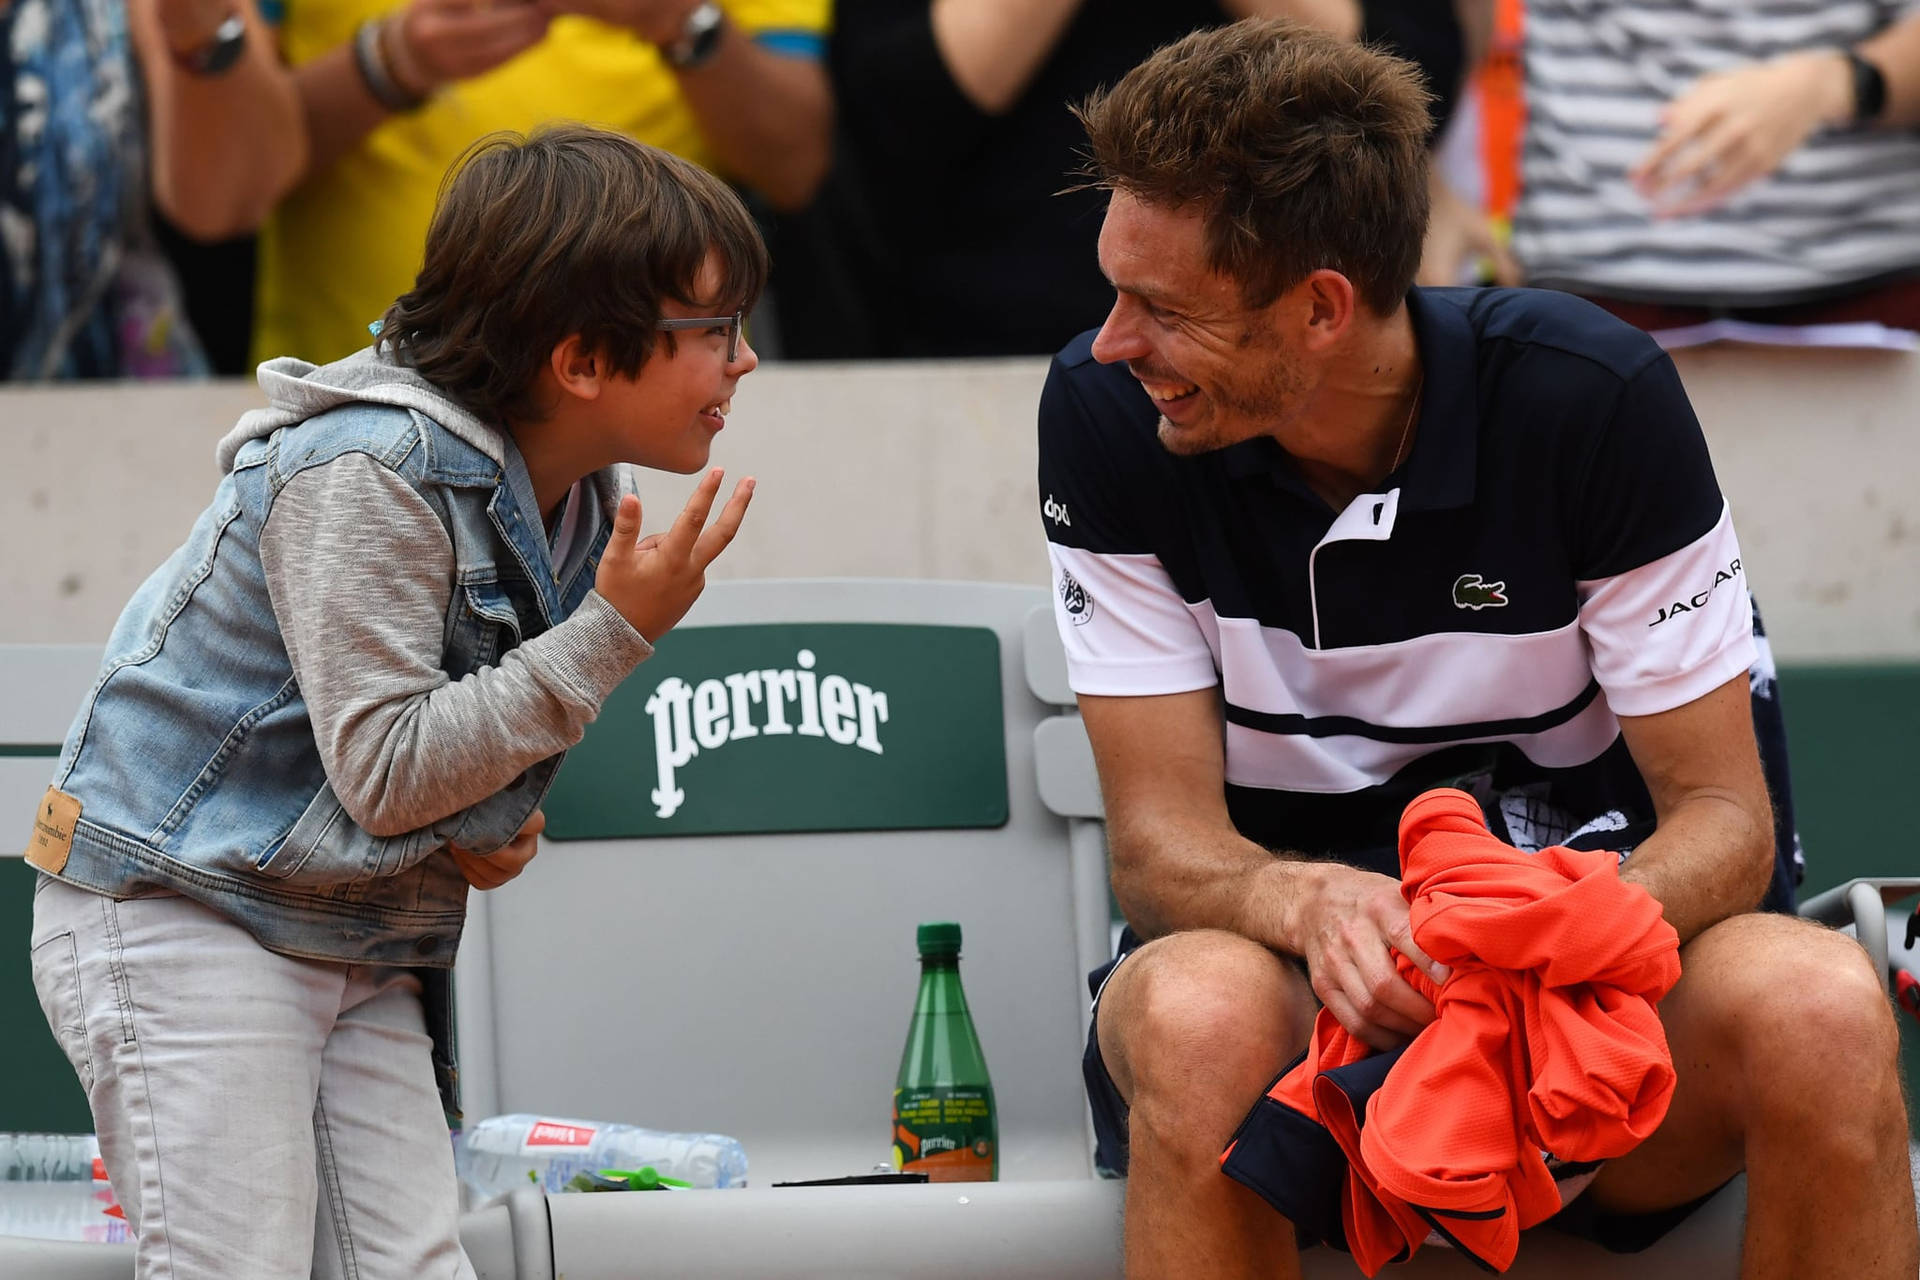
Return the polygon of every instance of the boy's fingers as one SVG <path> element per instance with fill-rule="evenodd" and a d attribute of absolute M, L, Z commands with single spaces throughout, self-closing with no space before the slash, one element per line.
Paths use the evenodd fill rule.
<path fill-rule="evenodd" d="M 695 558 L 699 568 L 704 570 L 730 543 L 737 533 L 755 488 L 755 480 L 748 476 L 737 484 L 735 490 L 716 521 L 702 533 L 695 547 Z"/>
<path fill-rule="evenodd" d="M 636 540 L 641 524 L 641 504 L 637 495 L 627 494 L 622 497 L 616 511 L 613 538 L 610 546 L 624 549 Z"/>
<path fill-rule="evenodd" d="M 667 534 L 667 550 L 679 559 L 690 555 L 710 512 L 724 472 L 719 468 L 712 468 L 693 492 Z"/>

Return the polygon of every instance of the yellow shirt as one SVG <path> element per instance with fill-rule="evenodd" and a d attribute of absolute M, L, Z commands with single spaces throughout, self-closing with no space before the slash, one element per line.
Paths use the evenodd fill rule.
<path fill-rule="evenodd" d="M 290 355 L 325 363 L 368 344 L 368 325 L 414 283 L 441 177 L 471 142 L 495 130 L 523 131 L 561 118 L 603 125 L 710 166 L 711 153 L 658 50 L 632 33 L 577 16 L 556 17 L 541 43 L 484 76 L 449 86 L 416 112 L 392 116 L 328 170 L 311 176 L 278 207 L 261 231 L 253 358 Z M 282 55 L 296 67 L 350 40 L 361 22 L 395 8 L 394 0 L 289 0 L 280 28 Z M 830 0 L 727 0 L 727 17 L 745 31 L 824 36 Z"/>

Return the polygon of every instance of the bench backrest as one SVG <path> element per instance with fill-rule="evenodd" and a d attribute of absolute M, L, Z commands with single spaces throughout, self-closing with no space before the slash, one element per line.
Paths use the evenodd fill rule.
<path fill-rule="evenodd" d="M 1105 939 L 1104 865 L 1091 911 L 1079 914 L 1067 822 L 1043 804 L 1035 770 L 1035 733 L 1051 710 L 1029 684 L 1029 616 L 1047 600 L 1042 590 L 995 584 L 866 581 L 713 583 L 694 611 L 614 697 L 566 765 L 547 804 L 552 839 L 519 881 L 476 900 L 457 972 L 467 1114 L 515 1111 L 732 1133 L 748 1147 L 754 1182 L 863 1172 L 888 1157 L 890 1098 L 917 985 L 916 923 L 952 918 L 964 926 L 962 975 L 997 1093 L 1003 1179 L 1085 1177 L 1090 1169 L 1078 1064 L 1085 999 L 1075 921 L 1086 913 Z M 763 695 L 778 681 L 806 670 L 826 715 L 830 674 L 840 725 L 773 736 Z M 797 724 L 792 693 L 782 714 Z"/>

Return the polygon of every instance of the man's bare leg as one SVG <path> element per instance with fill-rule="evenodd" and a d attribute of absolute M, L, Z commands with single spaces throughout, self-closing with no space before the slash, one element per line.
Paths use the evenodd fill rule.
<path fill-rule="evenodd" d="M 1748 1175 L 1748 1208 L 1742 1260 L 1742 1280 L 1911 1280 L 1920 1270 L 1906 1121 L 1899 1085 L 1898 1034 L 1883 985 L 1860 947 L 1842 934 L 1775 915 L 1745 915 L 1707 929 L 1683 949 L 1683 977 L 1660 1007 L 1679 1078 L 1671 1110 L 1661 1129 L 1636 1151 L 1607 1165 L 1593 1187 L 1597 1201 L 1613 1212 L 1639 1212 L 1681 1204 L 1705 1194 L 1744 1166 Z"/>
<path fill-rule="evenodd" d="M 1098 1028 L 1102 1058 L 1129 1111 L 1130 1158 L 1124 1233 L 1129 1280 L 1194 1277 L 1293 1280 L 1301 1274 L 1291 1226 L 1259 1196 L 1220 1172 L 1219 1157 L 1246 1113 L 1309 1040 L 1316 1005 L 1305 975 L 1256 943 L 1226 932 L 1200 931 L 1171 935 L 1148 944 L 1119 966 L 1100 998 Z"/>

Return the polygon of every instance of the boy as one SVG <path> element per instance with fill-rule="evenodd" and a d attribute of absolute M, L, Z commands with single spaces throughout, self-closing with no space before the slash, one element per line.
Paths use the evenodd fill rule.
<path fill-rule="evenodd" d="M 283 358 L 261 366 L 269 407 L 246 414 L 217 450 L 225 479 L 184 545 L 138 590 L 112 633 L 101 677 L 79 712 L 35 825 L 34 979 L 49 1023 L 87 1090 L 109 1176 L 137 1233 L 139 1276 L 472 1276 L 458 1241 L 455 1185 L 442 1107 L 454 1107 L 448 984 L 469 888 L 504 884 L 533 856 L 543 797 L 562 758 L 608 695 L 699 596 L 704 570 L 735 535 L 753 490 L 747 478 L 704 531 L 722 474 L 709 473 L 669 531 L 644 539 L 623 462 L 688 473 L 704 467 L 736 383 L 758 364 L 739 327 L 764 284 L 768 259 L 748 215 L 725 185 L 688 163 L 613 133 L 573 127 L 480 143 L 442 195 L 416 286 L 387 311 L 375 346 L 325 368 Z"/>

